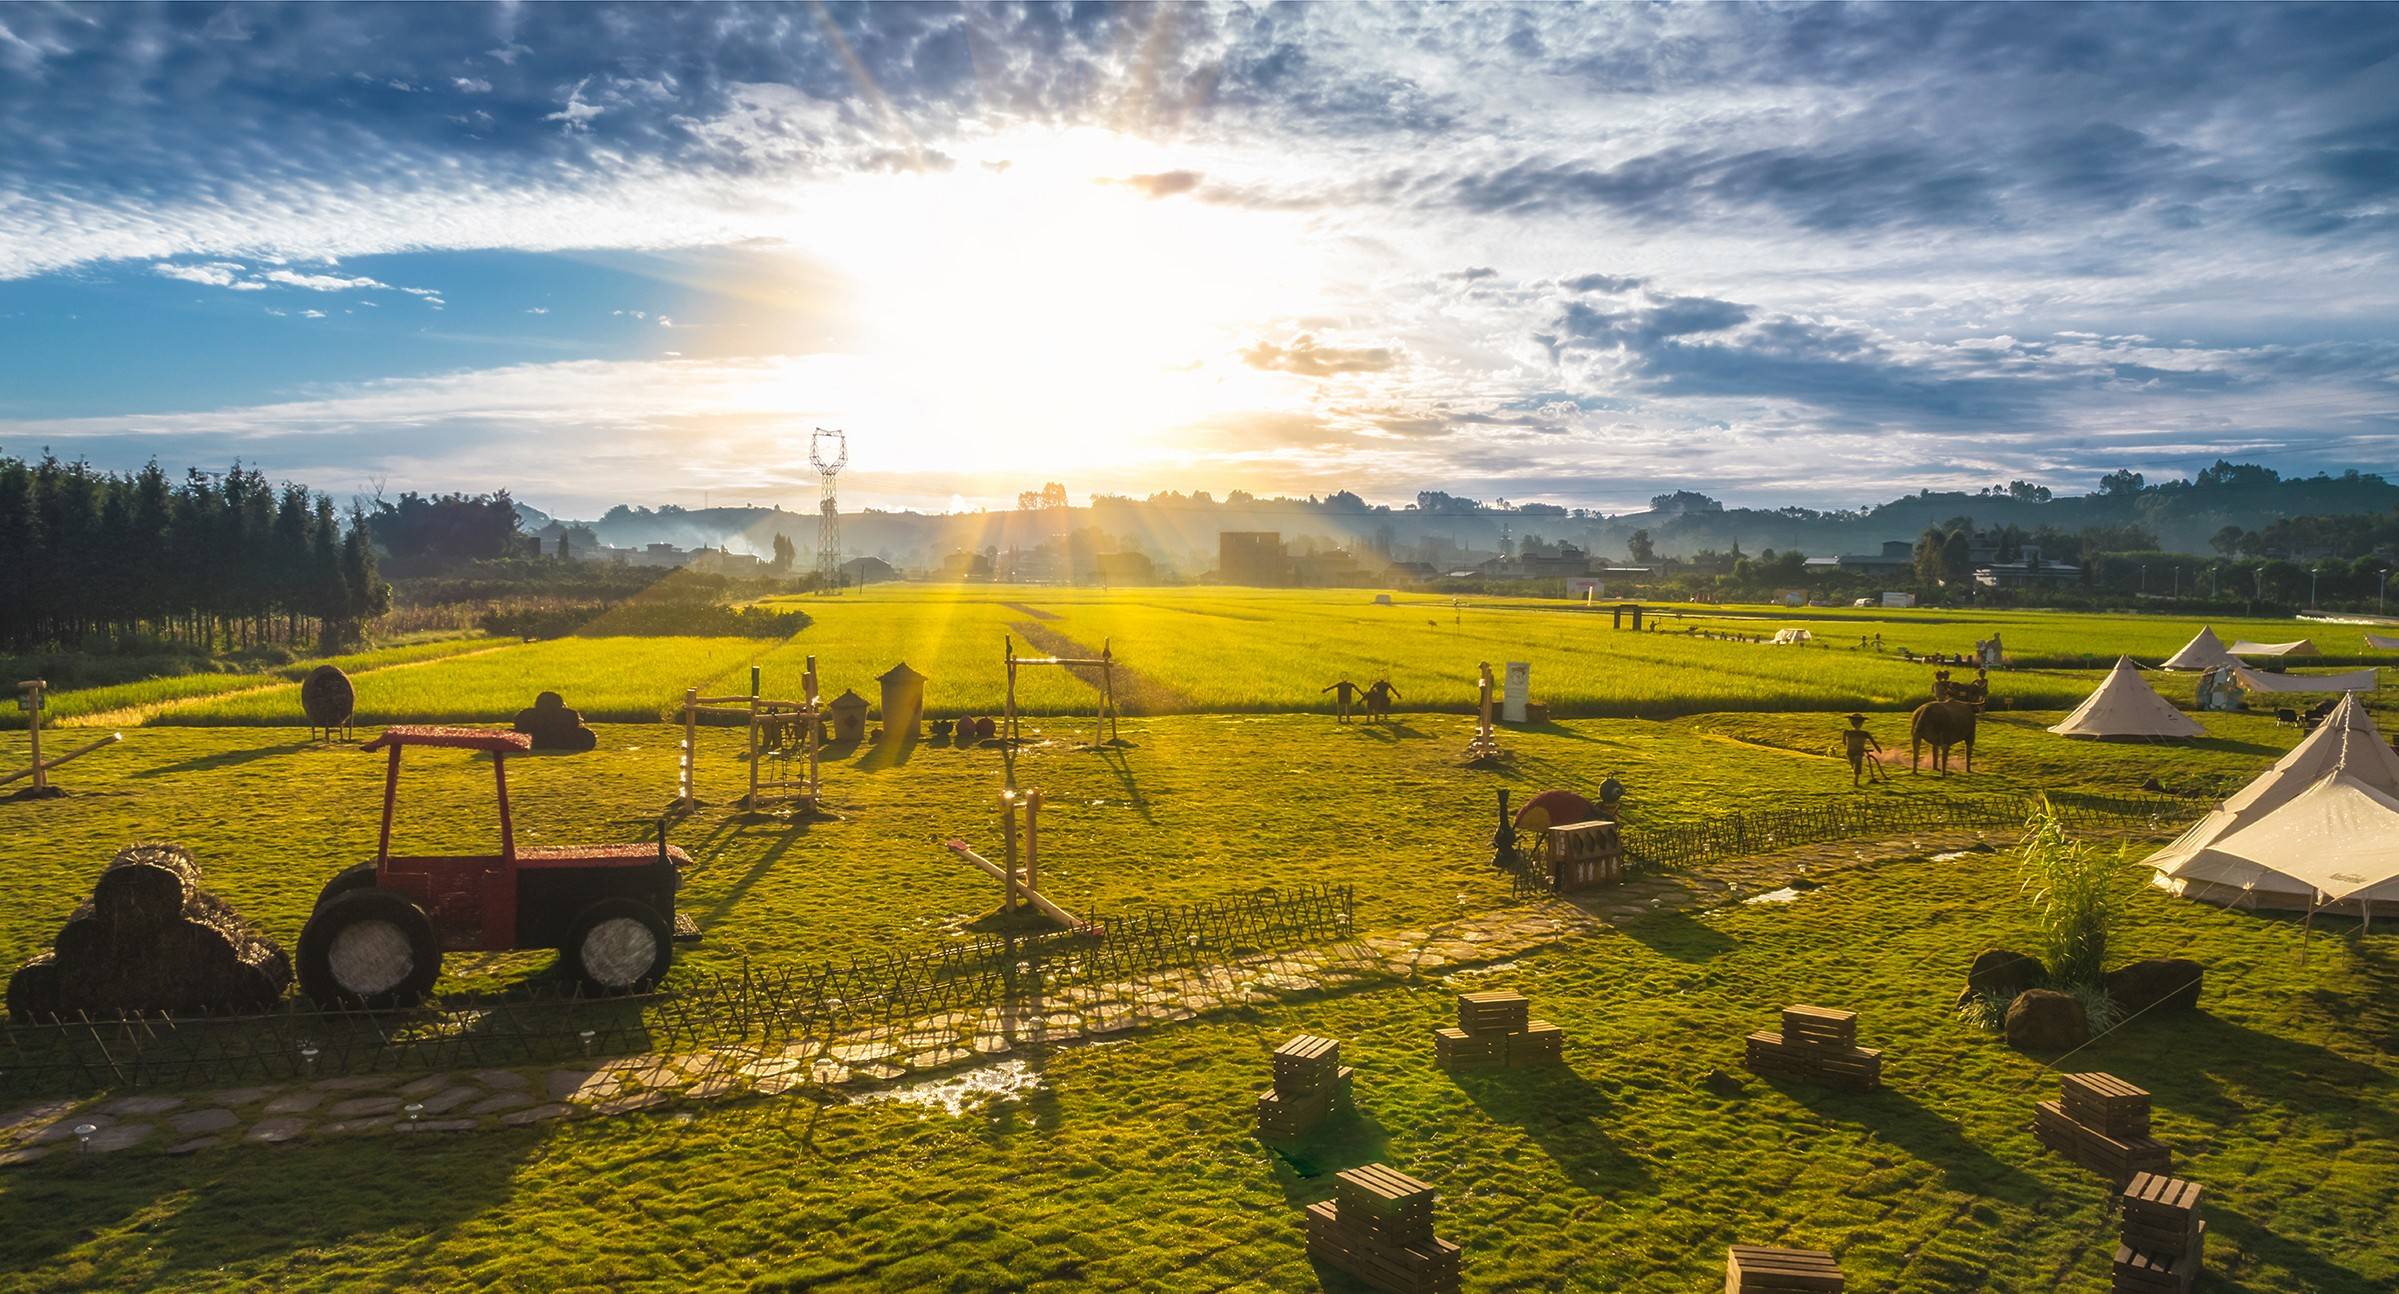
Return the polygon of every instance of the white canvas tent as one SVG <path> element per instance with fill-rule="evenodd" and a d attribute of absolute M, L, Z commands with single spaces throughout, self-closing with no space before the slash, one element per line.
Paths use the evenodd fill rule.
<path fill-rule="evenodd" d="M 2364 635 L 2368 648 L 2383 650 L 2399 650 L 2399 637 L 2385 636 L 2369 632 Z"/>
<path fill-rule="evenodd" d="M 2246 691 L 2277 694 L 2296 693 L 2374 692 L 2378 687 L 2378 669 L 2370 668 L 2338 674 L 2318 675 L 2272 674 L 2236 666 L 2231 672 L 2234 681 Z"/>
<path fill-rule="evenodd" d="M 2162 669 L 2199 671 L 2238 663 L 2226 649 L 2224 644 L 2209 627 L 2203 627 L 2190 641 L 2162 664 Z"/>
<path fill-rule="evenodd" d="M 2281 760 L 2148 860 L 2159 886 L 2184 896 L 2225 905 L 2304 911 L 2318 908 L 2379 916 L 2399 913 L 2399 754 L 2389 749 L 2362 705 L 2352 694 L 2310 735 Z"/>
<path fill-rule="evenodd" d="M 1783 628 L 1777 630 L 1771 642 L 1781 645 L 1806 644 L 1812 640 L 1812 631 L 1805 628 Z"/>
<path fill-rule="evenodd" d="M 2050 732 L 2071 737 L 2177 739 L 2205 736 L 2203 726 L 2168 702 L 2143 680 L 2129 657 L 2121 657 L 2100 686 L 2068 718 L 2049 728 Z"/>
<path fill-rule="evenodd" d="M 2245 641 L 2236 641 L 2228 650 L 2233 656 L 2240 657 L 2292 658 L 2317 656 L 2322 654 L 2309 639 L 2278 643 L 2256 643 Z"/>

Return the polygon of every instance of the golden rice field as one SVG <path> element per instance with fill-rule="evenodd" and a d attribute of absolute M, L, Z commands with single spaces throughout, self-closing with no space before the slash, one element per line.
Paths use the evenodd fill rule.
<path fill-rule="evenodd" d="M 997 713 L 1004 703 L 1003 642 L 1013 639 L 1019 656 L 1096 655 L 1105 644 L 1121 664 L 1118 695 L 1127 713 L 1265 713 L 1328 708 L 1327 683 L 1389 678 L 1405 711 L 1465 712 L 1475 705 L 1477 663 L 1529 662 L 1533 694 L 1557 717 L 1667 717 L 1723 711 L 1905 710 L 1928 696 L 1931 670 L 1899 652 L 1961 654 L 1997 631 L 2012 658 L 2046 665 L 2001 672 L 1994 691 L 1995 709 L 2058 709 L 2077 704 L 2119 652 L 2155 663 L 2208 623 L 2226 640 L 2312 638 L 2335 660 L 2366 653 L 2357 626 L 2140 615 L 1811 609 L 1787 615 L 1769 607 L 1655 607 L 1650 631 L 1614 630 L 1604 609 L 1520 599 L 1455 600 L 1397 593 L 1384 605 L 1371 590 L 1103 589 L 890 584 L 843 596 L 769 599 L 805 610 L 813 623 L 783 641 L 724 637 L 573 637 L 521 645 L 478 640 L 412 645 L 335 660 L 355 677 L 360 722 L 503 721 L 543 690 L 557 690 L 594 720 L 644 722 L 669 714 L 687 687 L 728 694 L 746 691 L 753 665 L 768 696 L 796 696 L 807 658 L 815 657 L 826 697 L 850 689 L 875 702 L 877 676 L 902 659 L 929 676 L 928 704 L 935 716 Z M 51 714 L 62 723 L 290 724 L 298 714 L 296 687 L 257 675 L 196 675 L 57 695 Z M 1058 667 L 1022 667 L 1016 703 L 1028 715 L 1089 713 L 1097 701 L 1089 681 Z M 1761 636 L 1787 625 L 1811 629 L 1817 640 L 1793 647 L 1719 639 L 1687 629 Z M 2190 676 L 2154 676 L 2163 693 L 2188 705 Z M 1884 651 L 1858 647 L 1858 638 L 1880 632 Z"/>

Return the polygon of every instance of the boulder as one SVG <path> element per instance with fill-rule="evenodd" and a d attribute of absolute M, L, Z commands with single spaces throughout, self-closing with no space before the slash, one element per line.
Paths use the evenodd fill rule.
<path fill-rule="evenodd" d="M 2185 959 L 2148 959 L 2130 963 L 2105 975 L 2105 986 L 2110 997 L 2125 1015 L 2130 1016 L 2154 1009 L 2164 1011 L 2192 1010 L 2198 1008 L 2204 969 L 2199 963 Z"/>
<path fill-rule="evenodd" d="M 2017 995 L 2009 1005 L 2005 1018 L 2005 1035 L 2009 1045 L 2027 1051 L 2055 1052 L 2067 1050 L 2087 1042 L 2090 1036 L 2087 1016 L 2079 1000 L 2067 993 L 2045 989 L 2031 989 Z"/>
<path fill-rule="evenodd" d="M 2011 1000 L 2021 993 L 2044 983 L 2047 978 L 2046 967 L 2037 957 L 2002 949 L 1988 949 L 1977 955 L 1969 970 L 1966 989 L 1960 1000 L 1977 995 L 1986 995 Z"/>

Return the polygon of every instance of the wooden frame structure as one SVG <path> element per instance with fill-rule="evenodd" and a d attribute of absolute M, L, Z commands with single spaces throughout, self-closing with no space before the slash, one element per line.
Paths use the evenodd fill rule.
<path fill-rule="evenodd" d="M 1069 930 L 1090 931 L 1093 926 L 1039 893 L 1039 814 L 1044 795 L 1039 789 L 1021 792 L 1003 791 L 999 797 L 1006 866 L 983 857 L 960 839 L 948 839 L 944 848 L 1003 883 L 1003 907 L 1012 913 L 1030 907 Z M 1025 810 L 1022 864 L 1020 870 L 1016 809 L 1020 802 Z"/>
<path fill-rule="evenodd" d="M 1493 721 L 1495 679 L 1489 662 L 1480 662 L 1479 667 L 1479 704 L 1476 730 L 1467 747 L 1466 756 L 1469 763 L 1499 759 L 1503 753 L 1497 741 Z"/>
<path fill-rule="evenodd" d="M 18 682 L 19 708 L 27 712 L 30 747 L 28 767 L 0 775 L 0 786 L 31 777 L 31 787 L 24 793 L 32 798 L 64 793 L 51 785 L 48 779 L 49 770 L 106 746 L 122 741 L 122 732 L 113 733 L 45 761 L 42 751 L 42 728 L 46 705 L 46 680 L 36 679 Z"/>
<path fill-rule="evenodd" d="M 676 808 L 687 812 L 696 807 L 696 755 L 698 720 L 702 714 L 745 719 L 749 789 L 738 806 L 755 810 L 770 800 L 788 799 L 812 811 L 819 807 L 821 794 L 820 755 L 824 732 L 815 656 L 806 657 L 801 700 L 768 699 L 761 694 L 761 670 L 753 665 L 748 695 L 723 697 L 700 697 L 697 687 L 687 688 L 682 707 L 683 733 L 679 755 Z M 806 760 L 806 776 L 761 778 L 760 765 L 770 749 L 763 737 L 796 723 L 801 731 Z M 788 745 L 773 745 L 788 769 Z"/>
<path fill-rule="evenodd" d="M 1094 747 L 1117 739 L 1117 718 L 1113 687 L 1113 657 L 1109 640 L 1103 639 L 1103 650 L 1097 658 L 1021 657 L 1014 653 L 1012 635 L 1004 635 L 1004 660 L 1006 676 L 1006 700 L 1000 738 L 1011 746 L 1021 741 L 1016 700 L 1017 669 L 1021 665 L 1080 667 L 1095 667 L 1100 670 L 1099 702 L 1095 725 Z"/>

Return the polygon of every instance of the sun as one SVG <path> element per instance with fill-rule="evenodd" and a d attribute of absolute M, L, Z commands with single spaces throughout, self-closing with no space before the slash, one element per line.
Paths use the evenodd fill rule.
<path fill-rule="evenodd" d="M 1083 130 L 998 137 L 945 172 L 851 179 L 829 199 L 805 244 L 849 277 L 861 324 L 853 377 L 862 413 L 952 469 L 1128 466 L 1173 447 L 1174 431 L 1228 412 L 1277 411 L 1305 400 L 1292 384 L 1241 363 L 1238 352 L 1266 322 L 1314 314 L 1323 292 L 1300 217 L 1213 204 L 1188 193 L 1156 198 L 1138 178 L 1178 169 L 1156 147 L 1105 132 Z"/>

